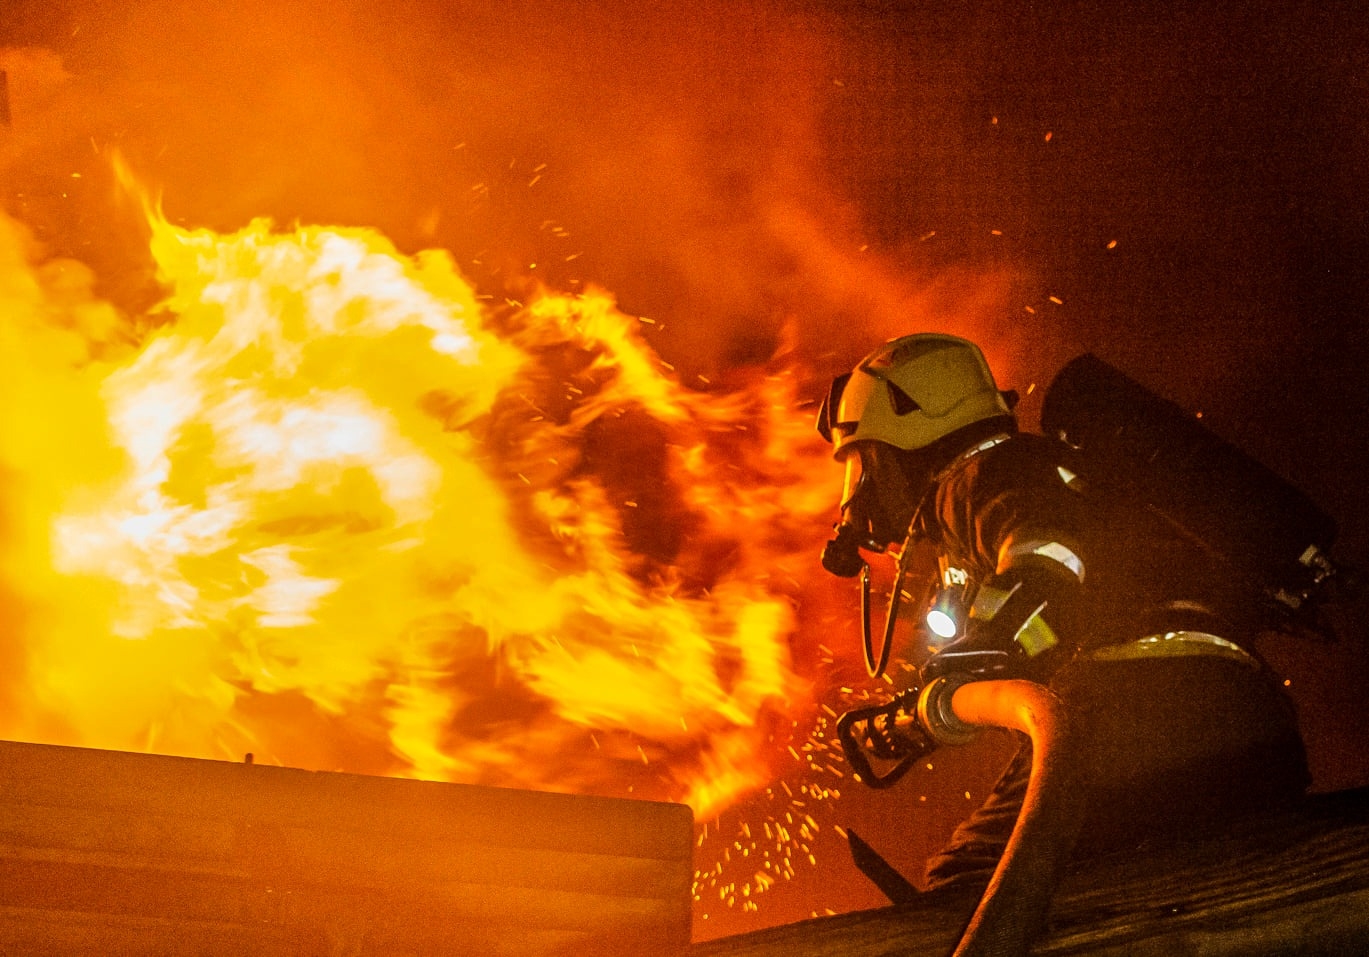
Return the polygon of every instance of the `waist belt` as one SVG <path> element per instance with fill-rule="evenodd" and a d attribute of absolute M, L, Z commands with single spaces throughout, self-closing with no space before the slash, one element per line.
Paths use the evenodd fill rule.
<path fill-rule="evenodd" d="M 1091 660 L 1106 661 L 1140 660 L 1164 657 L 1197 656 L 1214 656 L 1237 660 L 1253 667 L 1259 667 L 1257 660 L 1240 646 L 1228 640 L 1212 634 L 1196 631 L 1174 631 L 1144 637 L 1134 641 L 1098 648 L 1087 654 Z"/>

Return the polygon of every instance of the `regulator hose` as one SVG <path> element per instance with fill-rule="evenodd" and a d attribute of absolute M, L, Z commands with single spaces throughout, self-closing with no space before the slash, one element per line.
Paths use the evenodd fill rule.
<path fill-rule="evenodd" d="M 962 743 L 977 727 L 998 727 L 1023 732 L 1033 744 L 1030 777 L 1020 813 L 1004 852 L 954 952 L 952 957 L 1016 957 L 1027 954 L 1031 943 L 1045 927 L 1049 905 L 1063 866 L 1073 851 L 1084 803 L 1077 739 L 1072 734 L 1060 699 L 1044 685 L 1021 679 L 975 681 L 964 675 L 950 675 L 933 680 L 923 691 L 918 704 L 919 718 L 932 736 L 945 744 Z"/>

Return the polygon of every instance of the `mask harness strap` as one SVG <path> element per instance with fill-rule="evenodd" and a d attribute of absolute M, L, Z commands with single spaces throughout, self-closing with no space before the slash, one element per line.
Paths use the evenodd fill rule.
<path fill-rule="evenodd" d="M 893 590 L 889 599 L 882 641 L 877 662 L 874 653 L 872 629 L 872 592 L 869 564 L 863 565 L 861 572 L 861 606 L 864 662 L 870 678 L 879 679 L 884 673 L 890 661 L 894 630 L 901 599 L 903 582 L 906 570 L 904 555 L 908 549 L 905 539 L 904 551 L 900 553 Z"/>
<path fill-rule="evenodd" d="M 867 672 L 872 679 L 878 679 L 883 676 L 890 660 L 897 617 L 902 601 L 904 583 L 911 560 L 911 545 L 923 511 L 936 489 L 934 483 L 924 495 L 915 511 L 899 553 L 893 587 L 888 603 L 882 641 L 877 662 L 874 650 L 872 630 L 872 592 L 869 563 L 863 563 L 861 571 L 861 611 L 864 660 Z"/>

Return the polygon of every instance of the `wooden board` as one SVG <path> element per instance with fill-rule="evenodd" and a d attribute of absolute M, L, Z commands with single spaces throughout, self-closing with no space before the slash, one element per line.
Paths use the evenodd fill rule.
<path fill-rule="evenodd" d="M 689 944 L 693 815 L 680 805 L 304 771 L 256 765 L 0 742 L 0 954 L 363 954 L 579 955 L 609 950 L 618 955 L 676 954 Z"/>

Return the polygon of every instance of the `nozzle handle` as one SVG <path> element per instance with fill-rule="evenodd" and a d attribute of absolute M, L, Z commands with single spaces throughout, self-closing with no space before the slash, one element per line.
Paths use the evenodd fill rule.
<path fill-rule="evenodd" d="M 874 789 L 885 789 L 898 782 L 918 760 L 935 749 L 936 743 L 917 727 L 901 728 L 899 743 L 909 749 L 894 764 L 882 773 L 875 770 L 857 730 L 862 724 L 867 726 L 881 716 L 891 718 L 900 709 L 901 703 L 897 698 L 894 703 L 848 711 L 838 719 L 837 733 L 844 755 L 861 782 Z"/>

